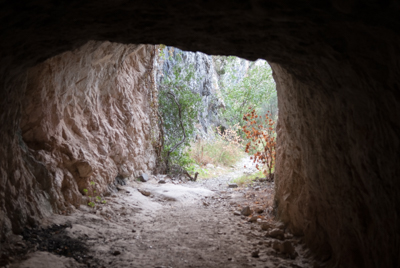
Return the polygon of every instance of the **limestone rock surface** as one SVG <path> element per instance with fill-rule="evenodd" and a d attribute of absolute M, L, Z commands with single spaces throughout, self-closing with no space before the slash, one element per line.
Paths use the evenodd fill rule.
<path fill-rule="evenodd" d="M 46 167 L 50 174 L 51 191 L 62 208 L 71 204 L 78 206 L 81 202 L 83 190 L 94 188 L 99 195 L 107 190 L 107 186 L 118 176 L 125 178 L 133 177 L 135 172 L 151 172 L 155 165 L 155 154 L 151 141 L 152 133 L 157 133 L 156 124 L 152 125 L 150 105 L 154 88 L 151 82 L 154 48 L 150 45 L 126 45 L 92 41 L 79 48 L 49 59 L 29 70 L 26 91 L 22 109 L 21 131 L 22 137 L 34 159 Z"/>

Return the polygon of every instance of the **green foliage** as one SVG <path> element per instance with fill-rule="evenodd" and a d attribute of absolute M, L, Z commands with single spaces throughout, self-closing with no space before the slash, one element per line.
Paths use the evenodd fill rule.
<path fill-rule="evenodd" d="M 89 200 L 88 205 L 89 206 L 93 208 L 94 208 L 97 202 L 98 203 L 105 204 L 106 202 L 107 201 L 103 199 L 103 197 L 97 195 L 94 199 L 92 196 L 98 191 L 95 190 L 96 184 L 94 181 L 90 181 L 89 184 L 89 189 L 83 189 L 83 192 L 85 196 L 86 194 Z M 89 194 L 91 195 L 88 195 Z"/>
<path fill-rule="evenodd" d="M 188 146 L 195 130 L 194 126 L 197 121 L 198 115 L 202 108 L 202 103 L 200 95 L 191 91 L 189 85 L 196 80 L 194 65 L 185 65 L 183 61 L 181 52 L 171 52 L 169 57 L 174 59 L 176 63 L 173 67 L 171 72 L 167 74 L 165 73 L 160 84 L 159 97 L 159 111 L 162 117 L 164 125 L 164 139 L 163 158 L 167 157 L 167 152 L 182 140 L 185 135 L 187 137 L 183 144 L 170 154 L 169 161 L 173 164 L 177 164 L 182 166 L 188 165 L 190 161 L 184 153 L 184 148 Z M 179 104 L 181 111 L 181 116 L 179 116 L 179 108 L 173 99 L 174 97 Z M 183 133 L 182 124 L 185 130 Z"/>
<path fill-rule="evenodd" d="M 221 93 L 225 103 L 226 107 L 222 114 L 228 125 L 232 126 L 238 123 L 243 126 L 243 117 L 249 106 L 255 109 L 257 114 L 263 114 L 267 109 L 276 114 L 277 110 L 277 99 L 275 87 L 275 83 L 272 76 L 272 70 L 266 61 L 257 61 L 251 64 L 244 79 L 239 79 L 234 72 L 234 65 L 237 58 L 235 57 L 227 57 L 227 64 L 225 67 L 225 75 L 228 76 L 228 81 L 238 81 L 236 82 L 232 82 L 222 85 L 223 89 Z"/>
<path fill-rule="evenodd" d="M 256 173 L 249 175 L 244 175 L 240 177 L 236 178 L 231 182 L 233 182 L 239 185 L 237 186 L 245 186 L 253 183 L 257 178 L 261 178 L 265 176 L 264 175 L 262 172 L 263 171 L 257 171 Z"/>
<path fill-rule="evenodd" d="M 187 167 L 187 171 L 193 175 L 197 172 L 199 173 L 198 178 L 201 179 L 205 179 L 214 177 L 214 175 L 209 172 L 206 168 L 203 168 L 199 166 L 196 164 L 192 164 Z"/>

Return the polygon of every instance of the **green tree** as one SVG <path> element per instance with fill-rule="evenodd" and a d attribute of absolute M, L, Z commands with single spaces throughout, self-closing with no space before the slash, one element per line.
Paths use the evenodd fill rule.
<path fill-rule="evenodd" d="M 202 103 L 200 95 L 191 91 L 189 86 L 191 81 L 195 79 L 195 69 L 193 65 L 185 65 L 181 52 L 170 52 L 168 56 L 176 62 L 169 73 L 164 73 L 159 86 L 159 112 L 163 127 L 164 148 L 162 153 L 168 173 L 170 164 L 177 164 L 183 167 L 189 163 L 188 155 L 184 153 L 184 148 L 189 145 L 194 133 L 198 115 L 202 108 Z M 158 55 L 165 57 L 165 53 Z"/>
<path fill-rule="evenodd" d="M 244 78 L 241 79 L 236 76 L 234 68 L 234 57 L 228 57 L 228 62 L 225 68 L 225 75 L 229 76 L 227 80 L 232 82 L 223 85 L 221 92 L 226 107 L 222 114 L 228 125 L 232 126 L 238 123 L 243 126 L 244 122 L 243 117 L 249 107 L 255 108 L 255 113 L 260 115 L 264 113 L 268 110 L 275 115 L 277 110 L 277 100 L 276 96 L 275 83 L 272 76 L 272 70 L 266 61 L 258 61 L 251 63 Z"/>

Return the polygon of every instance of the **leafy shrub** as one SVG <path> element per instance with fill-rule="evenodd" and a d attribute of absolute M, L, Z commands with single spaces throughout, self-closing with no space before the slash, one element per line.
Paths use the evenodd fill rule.
<path fill-rule="evenodd" d="M 260 170 L 261 169 L 265 175 L 272 177 L 272 173 L 274 168 L 276 152 L 275 153 L 276 139 L 276 135 L 274 127 L 275 123 L 271 118 L 270 119 L 271 115 L 268 111 L 264 119 L 260 118 L 256 113 L 254 108 L 250 113 L 248 113 L 243 116 L 243 120 L 247 122 L 247 125 L 243 126 L 243 130 L 246 135 L 247 142 L 245 152 L 248 153 L 253 153 L 252 159 L 254 163 L 258 162 L 257 163 L 261 164 L 261 167 L 257 164 L 256 168 Z"/>
<path fill-rule="evenodd" d="M 226 107 L 222 114 L 223 117 L 230 126 L 238 123 L 242 126 L 244 124 L 243 115 L 246 111 L 247 107 L 251 106 L 255 108 L 257 114 L 263 114 L 268 108 L 275 116 L 277 109 L 277 96 L 275 83 L 272 76 L 272 69 L 266 61 L 261 60 L 251 63 L 244 78 L 240 79 L 236 76 L 236 71 L 234 67 L 237 62 L 238 58 L 230 56 L 226 58 L 228 63 L 225 67 L 225 76 L 228 76 L 230 83 L 219 86 L 224 89 L 221 91 Z M 244 136 L 240 130 L 240 134 Z"/>
<path fill-rule="evenodd" d="M 163 137 L 164 138 L 162 155 L 168 173 L 170 164 L 176 164 L 182 166 L 188 165 L 190 161 L 184 153 L 186 147 L 190 144 L 195 128 L 195 122 L 197 122 L 197 117 L 202 107 L 201 97 L 197 93 L 193 93 L 190 89 L 189 85 L 196 79 L 195 74 L 195 69 L 193 65 L 185 65 L 182 58 L 182 53 L 178 52 L 174 53 L 170 52 L 170 57 L 174 57 L 176 63 L 173 67 L 170 73 L 164 73 L 163 78 L 159 85 L 159 113 L 161 117 Z M 165 54 L 160 54 L 159 57 L 165 57 Z"/>

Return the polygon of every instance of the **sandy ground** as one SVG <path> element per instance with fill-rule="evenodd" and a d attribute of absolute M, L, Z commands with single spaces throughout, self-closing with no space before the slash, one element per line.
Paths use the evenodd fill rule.
<path fill-rule="evenodd" d="M 118 192 L 106 198 L 106 204 L 99 204 L 94 208 L 84 206 L 67 216 L 55 215 L 44 222 L 45 226 L 66 224 L 68 227 L 61 229 L 65 236 L 82 243 L 89 250 L 80 252 L 73 258 L 34 249 L 28 250 L 29 254 L 14 259 L 14 263 L 5 267 L 21 268 L 60 267 L 210 267 L 314 267 L 315 263 L 304 257 L 306 250 L 301 243 L 301 238 L 294 238 L 290 233 L 284 233 L 284 227 L 273 221 L 270 205 L 260 206 L 273 199 L 273 183 L 263 182 L 246 189 L 238 188 L 228 188 L 227 183 L 244 172 L 254 172 L 254 167 L 247 163 L 248 169 L 242 169 L 244 163 L 240 163 L 231 172 L 217 178 L 181 184 L 168 183 L 159 184 L 157 178 L 152 178 L 147 183 L 132 182 L 120 187 Z M 248 205 L 253 209 L 260 208 L 260 214 L 245 216 L 240 214 L 241 209 Z M 272 230 L 281 230 L 283 235 L 277 238 L 271 238 Z M 294 251 L 282 249 L 284 241 L 293 246 Z M 271 229 L 261 230 L 262 221 L 271 225 Z M 19 242 L 22 248 L 25 242 L 21 238 Z"/>

